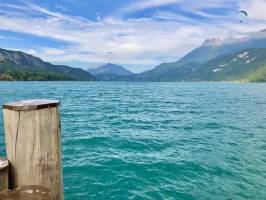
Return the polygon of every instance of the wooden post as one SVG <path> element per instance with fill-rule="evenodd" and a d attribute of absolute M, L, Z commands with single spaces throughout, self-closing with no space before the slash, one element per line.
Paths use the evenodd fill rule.
<path fill-rule="evenodd" d="M 54 100 L 27 100 L 18 102 L 4 104 L 3 107 L 5 133 L 7 157 L 10 163 L 10 185 L 12 189 L 29 185 L 38 185 L 50 189 L 51 191 L 52 200 L 64 200 L 63 189 L 61 157 L 61 130 L 59 109 L 60 101 Z"/>
<path fill-rule="evenodd" d="M 8 160 L 1 158 L 0 159 L 0 191 L 7 190 L 8 190 L 8 185 L 9 187 L 8 182 L 9 184 L 8 179 L 8 175 L 9 165 Z"/>
<path fill-rule="evenodd" d="M 8 191 L 0 192 L 0 199 L 3 200 L 51 200 L 51 194 L 50 190 L 39 186 L 26 186 L 12 191 Z"/>

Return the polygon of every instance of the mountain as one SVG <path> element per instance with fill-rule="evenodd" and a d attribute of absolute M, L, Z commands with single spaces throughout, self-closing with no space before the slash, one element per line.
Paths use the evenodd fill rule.
<path fill-rule="evenodd" d="M 86 70 L 98 79 L 98 80 L 107 81 L 125 81 L 132 80 L 134 73 L 130 72 L 130 71 L 119 65 L 108 63 L 107 64 L 100 66 L 97 68 L 94 69 L 90 68 Z"/>
<path fill-rule="evenodd" d="M 195 80 L 210 81 L 236 81 L 234 80 L 243 81 L 255 81 L 259 82 L 266 79 L 266 72 L 266 56 L 266 48 L 249 48 L 251 49 L 246 49 L 234 54 L 217 57 L 202 65 L 197 71 L 193 73 L 193 77 Z"/>
<path fill-rule="evenodd" d="M 62 65 L 53 65 L 38 58 L 22 52 L 0 49 L 0 80 L 73 80 L 86 81 L 98 79 L 104 81 L 245 81 L 266 82 L 266 29 L 258 32 L 247 33 L 246 36 L 238 39 L 232 38 L 221 40 L 217 38 L 205 40 L 199 47 L 190 52 L 182 58 L 175 62 L 169 63 L 163 63 L 150 70 L 137 74 L 131 72 L 121 66 L 109 63 L 94 69 L 83 70 Z"/>
<path fill-rule="evenodd" d="M 262 62 L 264 52 L 266 48 L 266 31 L 264 30 L 259 32 L 255 32 L 245 38 L 239 39 L 228 39 L 223 42 L 218 39 L 211 39 L 205 40 L 201 46 L 195 49 L 176 62 L 170 63 L 163 63 L 151 70 L 138 74 L 135 78 L 135 80 L 142 81 L 224 81 L 228 80 L 232 81 L 245 80 L 250 80 L 246 78 L 252 75 L 247 73 L 253 73 L 260 68 L 264 68 L 264 61 Z M 222 71 L 214 73 L 211 71 L 217 68 L 216 64 L 220 62 L 220 65 L 229 65 L 229 63 L 223 63 L 226 59 L 230 59 L 246 51 L 247 50 L 250 54 L 248 55 L 258 58 L 253 61 L 246 61 L 250 63 L 231 63 L 229 68 L 226 70 L 225 66 Z M 242 70 L 241 66 L 247 70 Z M 255 81 L 254 77 L 252 80 Z"/>
<path fill-rule="evenodd" d="M 95 79 L 90 73 L 82 69 L 78 68 L 73 68 L 68 66 L 60 65 L 54 65 L 44 61 L 34 56 L 19 51 L 15 51 L 0 49 L 0 80 L 42 80 L 44 81 L 49 80 L 53 81 L 54 80 L 60 80 L 83 81 L 91 81 Z"/>

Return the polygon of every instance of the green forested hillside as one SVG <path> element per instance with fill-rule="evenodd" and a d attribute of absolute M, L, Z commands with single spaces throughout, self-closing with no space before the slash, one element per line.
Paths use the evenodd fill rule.
<path fill-rule="evenodd" d="M 145 78 L 151 81 L 244 81 L 261 82 L 266 81 L 266 49 L 262 48 L 253 48 L 249 49 L 246 49 L 236 53 L 228 55 L 218 56 L 205 63 L 200 64 L 198 63 L 188 63 L 175 68 L 168 67 L 166 71 L 166 69 L 161 70 L 159 74 L 158 72 L 160 68 L 154 71 L 148 72 L 147 73 Z M 164 67 L 167 67 L 166 63 Z M 144 78 L 143 75 L 142 73 L 142 78 Z"/>
<path fill-rule="evenodd" d="M 61 80 L 67 80 L 90 81 L 95 79 L 90 73 L 82 69 L 69 67 L 70 66 L 57 65 L 53 65 L 47 62 L 45 62 L 38 58 L 28 54 L 21 52 L 17 51 L 13 51 L 2 49 L 0 49 L 0 80 L 36 80 L 44 81 L 48 80 L 52 81 Z"/>
<path fill-rule="evenodd" d="M 246 49 L 234 54 L 225 56 L 218 57 L 208 62 L 201 66 L 199 70 L 195 72 L 195 77 L 198 77 L 200 80 L 209 81 L 258 81 L 258 79 L 263 79 L 263 75 L 261 72 L 265 71 L 266 61 L 266 49 L 262 48 L 257 49 Z"/>
<path fill-rule="evenodd" d="M 192 51 L 176 62 L 168 63 L 163 63 L 150 70 L 137 74 L 132 73 L 121 66 L 109 63 L 96 69 L 90 69 L 86 71 L 82 69 L 59 65 L 53 65 L 38 58 L 22 52 L 0 49 L 0 80 L 67 80 L 88 81 L 95 80 L 95 76 L 97 80 L 110 81 L 239 81 L 262 82 L 266 82 L 266 31 L 261 31 L 245 39 L 228 41 L 224 42 L 218 39 L 211 39 L 207 40 L 200 46 Z"/>
<path fill-rule="evenodd" d="M 135 80 L 142 81 L 240 81 L 265 81 L 266 51 L 266 31 L 261 31 L 247 38 L 241 40 L 222 43 L 219 39 L 206 40 L 201 46 L 192 51 L 176 62 L 168 63 L 164 63 L 159 65 L 153 69 L 139 74 L 135 76 Z"/>

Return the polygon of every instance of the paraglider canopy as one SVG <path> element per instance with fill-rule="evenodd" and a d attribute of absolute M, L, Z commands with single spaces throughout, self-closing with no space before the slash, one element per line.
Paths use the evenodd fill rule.
<path fill-rule="evenodd" d="M 248 15 L 248 13 L 246 11 L 242 10 L 237 13 L 237 14 L 242 16 L 240 17 L 247 17 Z M 244 21 L 241 19 L 240 22 L 241 23 Z"/>
<path fill-rule="evenodd" d="M 246 11 L 242 10 L 241 11 L 240 10 L 238 14 L 242 14 L 241 13 L 245 15 L 246 16 L 248 16 L 248 13 Z"/>

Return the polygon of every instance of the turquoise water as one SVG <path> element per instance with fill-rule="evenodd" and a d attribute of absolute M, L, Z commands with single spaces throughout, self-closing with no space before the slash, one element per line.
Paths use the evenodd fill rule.
<path fill-rule="evenodd" d="M 65 195 L 67 200 L 136 199 L 182 199 L 186 200 L 199 199 L 205 200 L 246 199 L 266 199 L 266 84 L 196 83 L 127 83 L 119 82 L 115 83 L 87 82 L 0 82 L 0 103 L 16 100 L 34 98 L 49 98 L 61 100 L 63 155 Z M 0 118 L 0 153 L 4 155 L 2 112 Z"/>

